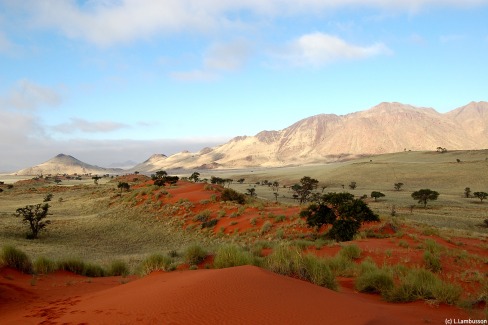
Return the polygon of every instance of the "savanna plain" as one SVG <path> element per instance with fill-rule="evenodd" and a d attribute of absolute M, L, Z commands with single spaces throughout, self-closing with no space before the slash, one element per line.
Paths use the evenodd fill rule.
<path fill-rule="evenodd" d="M 224 170 L 166 171 L 180 178 L 176 183 L 157 186 L 151 176 L 140 173 L 104 176 L 95 182 L 91 175 L 38 177 L 0 175 L 0 257 L 0 324 L 129 324 L 133 323 L 230 324 L 443 324 L 448 320 L 470 320 L 483 325 L 488 316 L 488 202 L 474 194 L 488 191 L 488 150 L 436 152 L 404 152 L 367 157 L 322 165 Z M 330 235 L 331 225 L 312 226 L 303 211 L 329 193 L 349 193 L 362 201 L 379 217 L 379 221 L 363 223 L 351 240 L 339 241 Z M 38 203 L 49 205 L 48 223 L 37 239 L 26 239 L 29 229 L 16 214 L 17 209 Z M 305 176 L 319 181 L 301 204 L 295 187 Z M 411 196 L 422 188 L 438 192 L 438 197 L 423 203 Z M 374 198 L 372 192 L 382 193 Z"/>

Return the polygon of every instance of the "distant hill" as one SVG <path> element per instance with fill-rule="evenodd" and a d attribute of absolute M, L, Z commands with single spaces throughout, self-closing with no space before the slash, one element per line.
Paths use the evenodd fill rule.
<path fill-rule="evenodd" d="M 441 147 L 451 150 L 488 149 L 488 102 L 473 102 L 443 115 L 432 108 L 423 108 L 397 103 L 382 103 L 367 110 L 344 115 L 322 114 L 306 118 L 280 131 L 263 131 L 253 136 L 238 136 L 226 143 L 214 148 L 206 148 L 197 153 L 181 152 L 168 157 L 164 155 L 156 155 L 131 169 L 143 172 L 149 172 L 161 169 L 206 169 L 217 168 L 270 167 L 322 163 L 350 159 L 366 155 L 388 153 L 410 150 L 414 151 L 431 150 Z"/>
<path fill-rule="evenodd" d="M 77 174 L 81 175 L 86 174 L 100 175 L 107 174 L 117 174 L 123 172 L 123 169 L 113 168 L 103 168 L 85 163 L 69 155 L 59 154 L 57 156 L 39 165 L 17 171 L 15 174 L 20 175 L 44 175 L 71 174 L 69 175 Z"/>

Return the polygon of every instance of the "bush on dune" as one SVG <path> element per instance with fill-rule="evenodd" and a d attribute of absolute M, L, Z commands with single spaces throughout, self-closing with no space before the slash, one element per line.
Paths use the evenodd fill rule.
<path fill-rule="evenodd" d="M 234 245 L 224 245 L 219 248 L 215 254 L 214 263 L 214 268 L 225 268 L 246 265 L 255 265 L 254 258 L 250 252 L 246 251 L 239 247 Z"/>
<path fill-rule="evenodd" d="M 2 249 L 2 254 L 1 256 L 2 264 L 15 269 L 23 273 L 32 273 L 32 264 L 28 256 L 23 252 L 11 246 L 4 246 Z"/>

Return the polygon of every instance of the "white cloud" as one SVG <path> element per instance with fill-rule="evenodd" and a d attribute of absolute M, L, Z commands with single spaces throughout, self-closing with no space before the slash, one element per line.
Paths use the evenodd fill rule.
<path fill-rule="evenodd" d="M 14 47 L 12 43 L 5 35 L 5 34 L 0 31 L 0 53 L 10 53 L 13 48 Z"/>
<path fill-rule="evenodd" d="M 259 20 L 306 13 L 311 14 L 357 5 L 385 10 L 396 10 L 410 12 L 416 12 L 426 7 L 467 7 L 488 5 L 488 0 L 383 0 L 256 0 L 141 0 L 120 0 L 86 1 L 32 0 L 6 1 L 10 5 L 30 12 L 31 24 L 53 28 L 71 38 L 82 39 L 101 46 L 107 46 L 150 37 L 163 33 L 171 33 L 185 31 L 219 31 L 234 26 L 240 28 L 244 24 L 252 24 Z M 246 18 L 242 18 L 239 12 L 247 12 Z"/>
<path fill-rule="evenodd" d="M 34 109 L 44 105 L 53 106 L 58 106 L 61 102 L 61 95 L 56 91 L 48 87 L 42 86 L 26 79 L 20 81 L 4 96 L 0 97 L 0 106 L 17 109 Z"/>
<path fill-rule="evenodd" d="M 251 45 L 246 41 L 242 39 L 227 43 L 216 43 L 209 47 L 203 57 L 203 68 L 195 70 L 171 73 L 170 76 L 175 79 L 185 81 L 212 81 L 218 79 L 221 72 L 228 71 L 234 71 L 240 69 L 247 61 L 251 54 Z"/>
<path fill-rule="evenodd" d="M 456 34 L 451 34 L 447 35 L 441 35 L 439 39 L 441 43 L 448 43 L 457 42 L 462 40 L 466 37 L 464 35 Z"/>
<path fill-rule="evenodd" d="M 54 131 L 65 133 L 73 133 L 79 131 L 86 133 L 105 133 L 110 132 L 129 127 L 128 125 L 111 121 L 90 121 L 80 118 L 71 118 L 70 122 L 57 125 L 53 127 Z"/>
<path fill-rule="evenodd" d="M 176 72 L 174 72 L 170 73 L 170 77 L 177 80 L 184 81 L 212 81 L 218 79 L 218 75 L 214 72 L 210 71 L 200 70 L 196 70 Z"/>
<path fill-rule="evenodd" d="M 296 66 L 322 66 L 335 61 L 342 60 L 361 59 L 374 56 L 388 54 L 392 52 L 384 44 L 378 43 L 368 46 L 361 46 L 350 44 L 338 37 L 322 33 L 318 32 L 304 35 L 292 41 L 283 49 L 275 52 L 271 55 L 289 64 Z"/>
<path fill-rule="evenodd" d="M 228 43 L 217 43 L 210 47 L 205 56 L 204 63 L 205 68 L 209 70 L 236 70 L 242 67 L 250 56 L 251 49 L 249 43 L 244 40 L 239 40 Z"/>

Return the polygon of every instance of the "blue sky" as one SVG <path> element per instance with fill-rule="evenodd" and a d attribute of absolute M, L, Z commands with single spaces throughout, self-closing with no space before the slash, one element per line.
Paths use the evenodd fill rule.
<path fill-rule="evenodd" d="M 320 113 L 344 114 L 367 109 L 384 101 L 396 101 L 446 112 L 472 101 L 487 100 L 488 52 L 488 0 L 305 0 L 301 1 L 285 0 L 102 0 L 98 1 L 42 0 L 0 0 L 0 151 L 7 154 L 0 159 L 0 171 L 11 171 L 40 163 L 61 152 L 72 155 L 86 162 L 103 166 L 130 160 L 140 163 L 154 153 L 170 154 L 184 150 L 197 151 L 206 146 L 214 146 L 239 135 L 253 135 L 263 130 L 280 130 L 303 118 Z"/>

